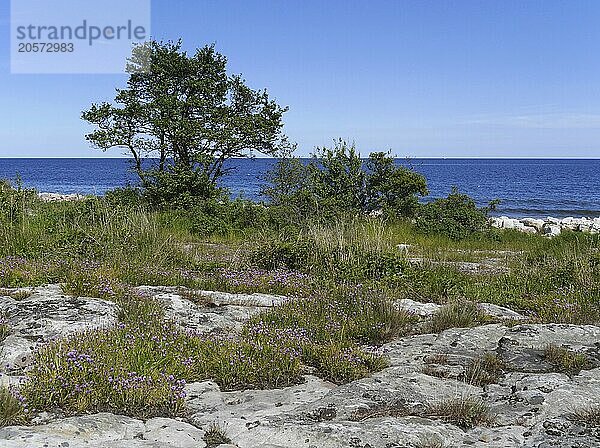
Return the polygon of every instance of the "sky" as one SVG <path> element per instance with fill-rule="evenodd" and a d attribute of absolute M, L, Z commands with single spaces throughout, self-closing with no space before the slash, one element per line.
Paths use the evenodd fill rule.
<path fill-rule="evenodd" d="M 151 35 L 158 40 L 181 39 L 188 51 L 214 42 L 218 51 L 229 57 L 228 72 L 242 74 L 252 88 L 266 88 L 277 102 L 290 108 L 285 117 L 285 133 L 298 144 L 298 155 L 307 155 L 317 146 L 329 146 L 336 137 L 355 142 L 362 155 L 374 150 L 390 150 L 399 157 L 600 157 L 600 25 L 600 1 L 525 1 L 413 0 L 376 1 L 334 0 L 242 1 L 152 0 Z M 115 87 L 124 87 L 127 75 L 93 74 L 18 75 L 10 73 L 9 1 L 0 1 L 0 157 L 115 157 L 121 154 L 118 149 L 104 153 L 90 148 L 83 135 L 91 128 L 80 119 L 80 113 L 92 103 L 113 99 Z"/>

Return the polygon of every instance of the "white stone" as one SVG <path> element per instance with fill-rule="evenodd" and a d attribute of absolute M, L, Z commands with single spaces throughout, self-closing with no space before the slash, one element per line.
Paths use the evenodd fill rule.
<path fill-rule="evenodd" d="M 545 235 L 551 237 L 560 235 L 561 231 L 561 227 L 559 225 L 549 224 L 545 224 L 543 230 Z"/>

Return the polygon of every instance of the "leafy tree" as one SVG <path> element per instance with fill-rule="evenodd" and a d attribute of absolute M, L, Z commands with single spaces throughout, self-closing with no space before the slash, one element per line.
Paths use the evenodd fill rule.
<path fill-rule="evenodd" d="M 424 196 L 428 194 L 427 184 L 424 176 L 412 170 L 402 166 L 396 166 L 393 159 L 389 153 L 379 152 L 372 152 L 366 163 L 368 173 L 366 187 L 370 210 L 382 210 L 386 215 L 403 216 L 413 216 L 418 208 L 418 196 Z"/>
<path fill-rule="evenodd" d="M 366 191 L 366 174 L 363 168 L 363 162 L 354 144 L 349 145 L 341 139 L 334 143 L 333 148 L 317 148 L 312 156 L 311 171 L 311 177 L 313 192 L 316 197 L 316 201 L 323 210 L 346 212 L 351 211 L 364 210 L 367 202 Z"/>
<path fill-rule="evenodd" d="M 311 168 L 309 164 L 305 163 L 299 158 L 293 155 L 293 148 L 280 155 L 276 161 L 272 168 L 266 172 L 262 179 L 264 183 L 261 187 L 261 195 L 267 198 L 271 206 L 285 208 L 288 212 L 288 217 L 291 221 L 295 222 L 310 214 L 314 213 L 316 206 L 315 198 L 312 191 Z"/>
<path fill-rule="evenodd" d="M 227 75 L 226 66 L 228 60 L 211 45 L 198 49 L 191 56 L 181 49 L 181 43 L 152 41 L 135 47 L 127 66 L 129 77 L 126 88 L 118 90 L 113 104 L 106 102 L 94 104 L 81 117 L 97 127 L 85 137 L 89 142 L 104 151 L 114 147 L 124 148 L 132 157 L 143 188 L 149 188 L 154 196 L 165 188 L 169 190 L 163 202 L 171 201 L 173 194 L 185 193 L 193 197 L 218 194 L 217 182 L 226 172 L 225 161 L 234 157 L 250 157 L 256 152 L 272 155 L 289 146 L 283 132 L 283 114 L 288 110 L 270 99 L 266 90 L 252 90 L 239 75 Z M 142 162 L 151 158 L 155 163 L 150 166 Z M 182 185 L 175 185 L 180 179 Z"/>

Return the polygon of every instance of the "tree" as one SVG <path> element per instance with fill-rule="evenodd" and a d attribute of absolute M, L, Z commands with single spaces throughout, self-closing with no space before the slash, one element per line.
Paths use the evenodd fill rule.
<path fill-rule="evenodd" d="M 93 145 L 104 151 L 114 147 L 125 148 L 133 158 L 135 170 L 144 186 L 160 191 L 162 183 L 168 181 L 172 184 L 182 177 L 186 180 L 180 189 L 193 196 L 202 196 L 216 191 L 216 183 L 227 171 L 224 165 L 226 160 L 236 157 L 251 157 L 255 151 L 273 156 L 289 145 L 283 131 L 283 115 L 288 109 L 271 100 L 266 90 L 251 90 L 240 75 L 228 75 L 226 69 L 227 59 L 211 45 L 199 49 L 191 56 L 181 49 L 181 43 L 151 41 L 135 47 L 127 65 L 129 76 L 126 89 L 118 89 L 113 104 L 106 102 L 94 104 L 81 117 L 97 127 L 85 137 Z M 200 185 L 205 185 L 196 191 L 187 191 Z M 143 162 L 149 159 L 155 162 L 150 165 Z"/>
<path fill-rule="evenodd" d="M 299 158 L 293 155 L 295 146 L 280 154 L 280 156 L 273 165 L 262 177 L 264 183 L 261 187 L 261 195 L 267 198 L 271 206 L 285 208 L 290 221 L 296 222 L 306 216 L 315 212 L 316 205 L 314 196 L 312 191 L 311 168 L 309 164 L 304 162 Z"/>
<path fill-rule="evenodd" d="M 362 210 L 364 209 L 367 201 L 365 186 L 366 180 L 366 174 L 363 168 L 363 162 L 354 144 L 350 145 L 340 139 L 334 142 L 333 148 L 317 148 L 312 155 L 311 171 L 313 188 L 317 202 L 323 210 L 338 211 L 344 212 Z"/>
<path fill-rule="evenodd" d="M 366 188 L 370 210 L 382 210 L 386 215 L 405 216 L 412 216 L 416 213 L 418 206 L 418 196 L 426 196 L 428 192 L 426 180 L 424 176 L 412 170 L 402 166 L 396 166 L 393 159 L 389 153 L 379 152 L 372 152 L 366 164 L 368 173 Z"/>
<path fill-rule="evenodd" d="M 372 152 L 367 160 L 362 159 L 354 144 L 349 144 L 342 140 L 336 140 L 332 148 L 317 148 L 307 164 L 289 154 L 277 161 L 273 169 L 269 171 L 265 177 L 267 184 L 263 189 L 263 194 L 269 198 L 271 204 L 286 207 L 293 211 L 301 211 L 301 215 L 306 216 L 328 217 L 332 215 L 345 214 L 368 213 L 374 210 L 382 210 L 386 216 L 399 217 L 409 217 L 414 215 L 418 206 L 418 197 L 428 194 L 425 178 L 420 174 L 407 168 L 395 165 L 394 160 L 389 153 Z M 298 212 L 290 215 L 298 216 Z"/>

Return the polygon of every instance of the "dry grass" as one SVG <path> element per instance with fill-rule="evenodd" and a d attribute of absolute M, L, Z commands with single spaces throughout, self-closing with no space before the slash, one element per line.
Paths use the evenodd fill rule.
<path fill-rule="evenodd" d="M 206 431 L 203 439 L 206 444 L 206 448 L 215 448 L 222 444 L 228 444 L 232 442 L 228 436 L 225 428 L 217 423 L 211 423 Z"/>
<path fill-rule="evenodd" d="M 576 352 L 564 347 L 562 347 L 555 345 L 548 345 L 544 351 L 544 359 L 554 366 L 558 371 L 570 374 L 577 374 L 589 365 L 589 360 L 585 354 Z"/>
<path fill-rule="evenodd" d="M 451 328 L 464 328 L 473 326 L 482 320 L 483 316 L 475 303 L 463 300 L 459 300 L 445 305 L 436 312 L 432 317 L 427 327 L 428 332 L 438 333 Z"/>
<path fill-rule="evenodd" d="M 592 406 L 578 410 L 571 415 L 571 419 L 575 421 L 583 424 L 587 426 L 596 428 L 600 428 L 600 405 L 592 405 Z"/>
<path fill-rule="evenodd" d="M 0 386 L 0 427 L 14 425 L 24 424 L 27 422 L 27 418 L 21 403 L 13 393 L 3 386 Z"/>
<path fill-rule="evenodd" d="M 434 418 L 438 418 L 446 422 L 454 424 L 465 429 L 493 423 L 493 417 L 491 416 L 489 407 L 485 402 L 478 398 L 464 397 L 450 399 L 444 400 L 430 404 L 425 412 L 425 416 Z"/>
<path fill-rule="evenodd" d="M 465 370 L 464 379 L 465 382 L 476 386 L 483 386 L 497 382 L 498 378 L 502 375 L 505 366 L 502 360 L 497 357 L 496 354 L 488 353 L 472 360 Z"/>

